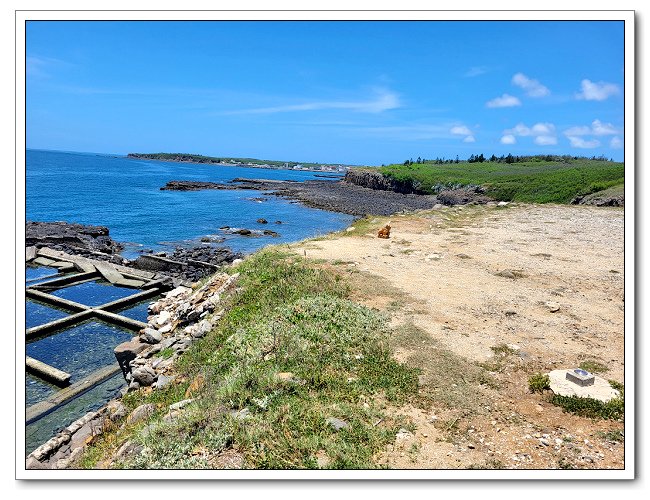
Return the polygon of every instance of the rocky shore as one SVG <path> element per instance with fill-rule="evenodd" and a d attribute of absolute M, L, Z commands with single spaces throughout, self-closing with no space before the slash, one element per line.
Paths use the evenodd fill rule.
<path fill-rule="evenodd" d="M 386 190 L 378 190 L 360 186 L 341 181 L 312 180 L 303 182 L 237 178 L 232 180 L 230 184 L 223 184 L 188 181 L 170 181 L 161 190 L 173 190 L 190 191 L 204 189 L 256 190 L 261 191 L 268 196 L 279 196 L 300 202 L 309 207 L 344 213 L 357 216 L 376 215 L 389 215 L 397 212 L 429 209 L 441 201 L 437 197 L 427 195 L 407 194 Z"/>
<path fill-rule="evenodd" d="M 150 251 L 133 260 L 124 259 L 120 254 L 124 246 L 110 237 L 108 228 L 101 226 L 89 226 L 80 224 L 63 222 L 37 222 L 27 221 L 26 226 L 26 246 L 40 248 L 46 247 L 73 255 L 77 255 L 137 269 L 159 272 L 179 281 L 194 282 L 217 271 L 223 266 L 243 257 L 242 253 L 236 253 L 226 247 L 201 246 L 193 248 L 176 248 L 172 253 Z"/>

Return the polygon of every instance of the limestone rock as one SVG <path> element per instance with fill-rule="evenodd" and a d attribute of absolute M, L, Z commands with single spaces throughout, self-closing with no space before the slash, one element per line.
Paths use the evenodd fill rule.
<path fill-rule="evenodd" d="M 127 417 L 127 423 L 132 424 L 136 423 L 149 417 L 153 414 L 155 409 L 155 405 L 149 403 L 141 405 L 134 409 L 132 413 Z"/>
<path fill-rule="evenodd" d="M 329 417 L 326 419 L 326 423 L 336 431 L 338 431 L 345 428 L 349 428 L 349 423 L 343 420 L 339 419 L 335 417 Z"/>
<path fill-rule="evenodd" d="M 141 341 L 150 344 L 156 344 L 162 341 L 162 333 L 159 331 L 152 328 L 145 328 L 139 337 Z"/>
<path fill-rule="evenodd" d="M 155 379 L 156 375 L 155 371 L 151 368 L 147 366 L 142 366 L 132 371 L 133 381 L 138 383 L 141 386 L 148 386 L 152 385 Z"/>
<path fill-rule="evenodd" d="M 559 303 L 551 301 L 547 302 L 546 301 L 545 305 L 548 310 L 553 313 L 559 311 L 560 309 L 560 307 Z"/>
<path fill-rule="evenodd" d="M 598 376 L 595 376 L 594 384 L 587 386 L 581 386 L 567 379 L 567 369 L 554 370 L 549 373 L 550 387 L 555 394 L 566 396 L 573 396 L 596 399 L 605 402 L 619 396 L 619 392 L 610 385 L 608 381 Z"/>

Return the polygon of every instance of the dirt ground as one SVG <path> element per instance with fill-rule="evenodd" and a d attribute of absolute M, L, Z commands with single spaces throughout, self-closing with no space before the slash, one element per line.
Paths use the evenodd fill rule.
<path fill-rule="evenodd" d="M 362 221 L 344 233 L 290 246 L 301 254 L 348 275 L 355 285 L 358 301 L 389 314 L 396 333 L 392 341 L 396 358 L 421 369 L 421 397 L 405 407 L 388 409 L 393 413 L 406 416 L 411 423 L 376 460 L 392 468 L 437 469 L 477 468 L 534 469 L 620 469 L 624 467 L 623 422 L 596 420 L 570 415 L 548 401 L 548 394 L 532 394 L 528 388 L 528 379 L 533 373 L 575 367 L 588 360 L 599 364 L 601 377 L 624 383 L 624 211 L 620 208 L 513 204 L 503 207 L 493 205 L 456 207 Z M 377 239 L 377 230 L 387 223 L 391 226 L 390 239 Z M 487 383 L 477 371 L 480 366 L 490 379 Z"/>

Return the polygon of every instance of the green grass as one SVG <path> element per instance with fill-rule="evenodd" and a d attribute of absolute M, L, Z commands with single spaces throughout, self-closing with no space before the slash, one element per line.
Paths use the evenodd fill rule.
<path fill-rule="evenodd" d="M 609 370 L 607 366 L 601 363 L 594 360 L 584 360 L 578 367 L 591 373 L 603 373 Z"/>
<path fill-rule="evenodd" d="M 430 163 L 409 165 L 392 165 L 379 168 L 380 173 L 399 181 L 411 180 L 419 183 L 421 192 L 431 194 L 439 190 L 468 185 L 480 185 L 486 188 L 486 194 L 498 200 L 543 203 L 567 203 L 577 196 L 585 195 L 623 184 L 624 180 L 624 163 L 582 159 L 567 162 L 562 161 L 550 162 L 497 163 L 493 162 L 448 164 L 438 165 Z"/>
<path fill-rule="evenodd" d="M 550 380 L 548 375 L 539 373 L 534 373 L 529 379 L 529 390 L 534 393 L 537 392 L 542 393 L 546 390 L 550 390 Z"/>
<path fill-rule="evenodd" d="M 624 388 L 622 384 L 610 380 L 609 382 L 612 387 L 620 392 L 620 395 L 605 403 L 592 398 L 584 398 L 572 396 L 564 396 L 556 394 L 552 395 L 550 401 L 554 404 L 561 407 L 567 412 L 581 416 L 595 419 L 624 420 Z"/>
<path fill-rule="evenodd" d="M 387 318 L 348 299 L 349 286 L 333 272 L 317 268 L 301 258 L 269 250 L 255 254 L 237 267 L 240 277 L 237 291 L 227 298 L 226 312 L 216 328 L 193 346 L 176 362 L 182 384 L 148 394 L 132 393 L 123 398 L 130 409 L 144 402 L 153 402 L 159 409 L 146 425 L 120 431 L 119 437 L 106 437 L 95 446 L 105 454 L 128 439 L 145 446 L 143 452 L 114 466 L 128 468 L 211 468 L 224 450 L 235 451 L 243 456 L 247 467 L 258 469 L 317 468 L 316 455 L 326 454 L 329 460 L 328 469 L 376 468 L 373 457 L 395 439 L 395 434 L 404 423 L 388 419 L 384 425 L 374 425 L 384 417 L 379 400 L 399 405 L 417 393 L 417 371 L 395 361 L 390 354 Z M 162 422 L 161 417 L 169 404 L 181 400 L 190 381 L 200 374 L 206 379 L 196 401 L 173 422 Z M 325 421 L 329 416 L 347 421 L 349 427 L 336 431 Z M 83 465 L 91 467 L 103 453 L 90 452 Z M 237 418 L 233 413 L 245 409 L 249 412 L 245 419 Z M 278 372 L 292 372 L 291 380 L 278 377 Z"/>

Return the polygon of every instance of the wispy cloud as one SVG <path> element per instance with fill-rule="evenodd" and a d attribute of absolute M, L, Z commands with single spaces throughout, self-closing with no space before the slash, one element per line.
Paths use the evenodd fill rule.
<path fill-rule="evenodd" d="M 349 132 L 377 138 L 408 141 L 427 140 L 446 138 L 450 138 L 449 126 L 441 125 L 420 124 L 418 125 L 366 127 L 357 127 L 348 129 Z"/>
<path fill-rule="evenodd" d="M 586 140 L 581 137 L 577 137 L 569 136 L 568 138 L 572 147 L 577 148 L 589 149 L 590 148 L 595 148 L 601 145 L 600 141 L 595 139 L 591 140 Z"/>
<path fill-rule="evenodd" d="M 624 145 L 622 140 L 619 137 L 615 136 L 617 137 L 613 137 L 610 142 L 610 148 L 615 149 L 621 149 L 623 146 Z"/>
<path fill-rule="evenodd" d="M 550 90 L 545 86 L 538 81 L 539 80 L 532 79 L 528 77 L 522 73 L 516 73 L 512 79 L 512 83 L 526 91 L 526 93 L 528 96 L 537 98 L 544 97 L 550 94 Z"/>
<path fill-rule="evenodd" d="M 332 109 L 340 109 L 366 113 L 380 113 L 389 110 L 399 108 L 401 105 L 398 95 L 396 93 L 383 89 L 375 90 L 375 97 L 369 100 L 347 101 L 338 100 L 322 101 L 314 101 L 297 104 L 292 104 L 275 106 L 225 111 L 221 114 L 231 115 L 242 114 L 271 114 L 278 113 L 310 111 Z"/>
<path fill-rule="evenodd" d="M 621 132 L 610 123 L 604 123 L 597 119 L 592 122 L 591 126 L 576 126 L 568 129 L 563 132 L 565 136 L 579 136 L 592 135 L 596 136 L 615 135 Z"/>
<path fill-rule="evenodd" d="M 485 66 L 474 66 L 469 69 L 464 75 L 466 77 L 474 77 L 482 75 L 488 72 L 488 68 Z"/>
<path fill-rule="evenodd" d="M 487 108 L 498 108 L 520 106 L 522 102 L 516 97 L 512 96 L 508 94 L 504 94 L 500 97 L 494 98 L 486 103 Z"/>
<path fill-rule="evenodd" d="M 584 79 L 581 83 L 581 92 L 576 93 L 576 98 L 582 100 L 588 100 L 603 101 L 613 95 L 619 94 L 620 92 L 618 85 L 605 82 L 593 82 L 588 79 Z"/>
<path fill-rule="evenodd" d="M 535 137 L 534 142 L 535 144 L 544 146 L 547 145 L 556 145 L 557 143 L 557 136 L 541 135 L 539 136 Z"/>
<path fill-rule="evenodd" d="M 26 76 L 29 77 L 46 78 L 51 76 L 51 70 L 57 67 L 68 65 L 69 63 L 59 59 L 48 57 L 29 55 L 25 57 L 25 66 Z"/>

